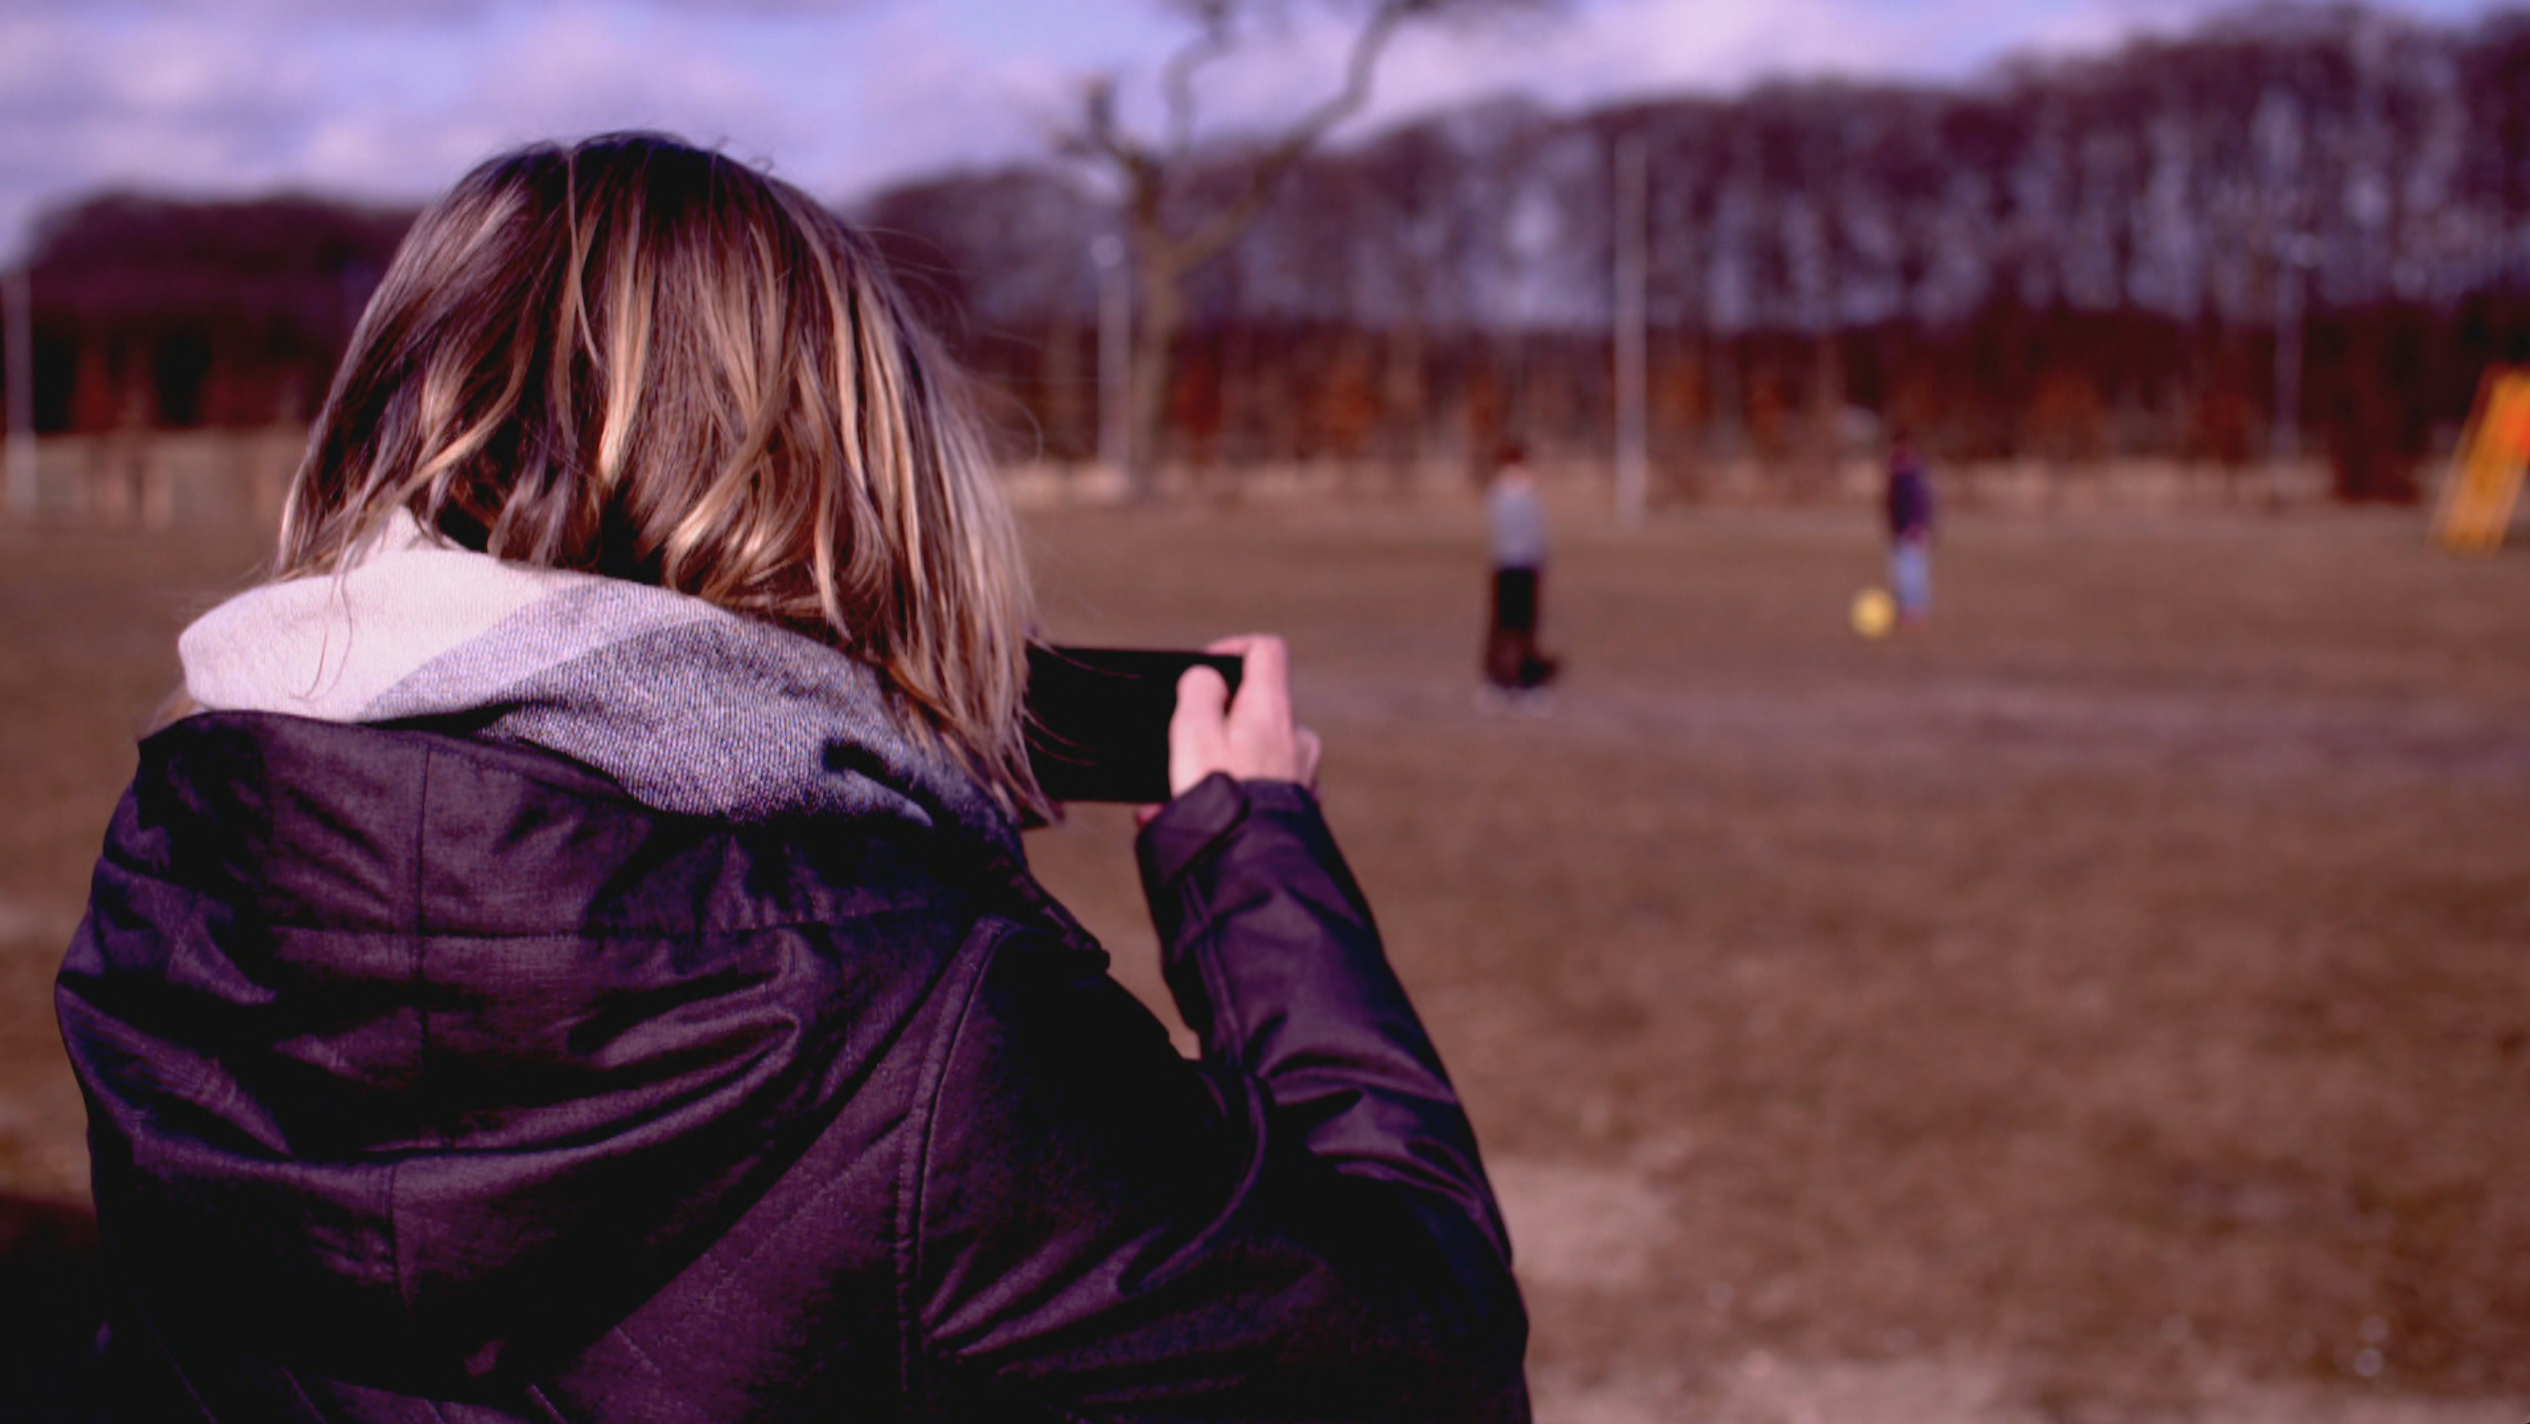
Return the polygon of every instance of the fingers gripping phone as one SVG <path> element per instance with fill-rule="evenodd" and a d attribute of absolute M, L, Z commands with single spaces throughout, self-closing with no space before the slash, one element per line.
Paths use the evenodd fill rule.
<path fill-rule="evenodd" d="M 1191 666 L 1204 665 L 1219 671 L 1234 695 L 1240 683 L 1242 661 L 1237 655 L 1150 649 L 1064 647 L 1037 645 L 1029 647 L 1026 734 L 1032 769 L 1044 794 L 1055 802 L 1096 801 L 1150 804 L 1169 800 L 1168 726 L 1175 707 L 1178 680 Z"/>

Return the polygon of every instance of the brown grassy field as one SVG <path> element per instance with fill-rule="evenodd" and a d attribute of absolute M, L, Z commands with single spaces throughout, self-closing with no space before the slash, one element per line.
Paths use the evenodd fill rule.
<path fill-rule="evenodd" d="M 2519 1421 L 2530 1397 L 2530 806 L 2530 550 L 2465 562 L 2431 552 L 2413 512 L 1954 521 L 1938 564 L 1940 609 L 1928 634 L 1866 643 L 1845 627 L 1845 601 L 1879 572 L 1874 526 L 1860 511 L 1671 513 L 1630 532 L 1566 506 L 1547 592 L 1547 640 L 1570 670 L 1549 716 L 1487 714 L 1472 702 L 1483 566 L 1472 507 L 1041 513 L 1030 524 L 1048 632 L 1065 641 L 1184 643 L 1259 627 L 1291 638 L 1302 711 L 1328 738 L 1324 800 L 1475 1116 L 1508 1206 L 1536 1321 L 1532 1366 L 1547 1421 L 2174 1418 Z M 252 566 L 256 535 L 0 530 L 0 805 L 0 1191 L 74 1198 L 82 1188 L 79 1109 L 51 1033 L 46 988 L 138 723 L 173 679 L 173 632 Z M 1089 810 L 1030 843 L 1041 874 L 1106 939 L 1136 990 L 1159 993 L 1120 811 Z"/>

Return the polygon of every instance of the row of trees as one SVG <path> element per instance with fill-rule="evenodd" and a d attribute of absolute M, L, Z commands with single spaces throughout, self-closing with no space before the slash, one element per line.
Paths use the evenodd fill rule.
<path fill-rule="evenodd" d="M 2104 55 L 2018 63 L 1958 88 L 1813 82 L 1559 114 L 1514 99 L 1475 104 L 1336 148 L 1322 140 L 1360 102 L 1387 34 L 1467 6 L 1376 0 L 1332 97 L 1279 134 L 1203 141 L 1191 121 L 1201 67 L 1243 40 L 1240 4 L 1192 0 L 1193 40 L 1167 71 L 1169 133 L 1128 137 L 1110 88 L 1091 87 L 1065 152 L 1037 164 L 904 183 L 851 206 L 984 381 L 1014 453 L 1087 459 L 1101 444 L 1100 320 L 1126 299 L 1139 314 L 1129 445 L 1143 456 L 1202 466 L 1325 457 L 1406 469 L 1465 458 L 1511 432 L 1550 452 L 1603 453 L 1611 441 L 1619 151 L 1641 152 L 1648 421 L 1654 468 L 1688 484 L 1701 463 L 1747 455 L 1797 468 L 1876 415 L 1953 457 L 2169 454 L 2234 462 L 2322 447 L 2349 497 L 2406 497 L 2417 457 L 2447 438 L 2489 362 L 2530 358 L 2530 13 L 2442 27 L 2349 6 L 2256 8 Z M 406 217 L 309 201 L 199 206 L 121 197 L 82 203 L 43 225 L 35 260 L 38 421 L 51 428 L 266 420 L 304 413 Z"/>
<path fill-rule="evenodd" d="M 1449 112 L 1298 165 L 1252 231 L 1185 281 L 1165 403 L 1178 458 L 1427 457 L 1486 447 L 1503 426 L 1546 444 L 1604 451 L 1609 441 L 1618 153 L 1631 142 L 1645 153 L 1649 414 L 1657 466 L 1675 472 L 1742 451 L 1777 460 L 1832 442 L 1857 408 L 1914 428 L 1951 455 L 2074 457 L 2150 452 L 2237 462 L 2324 445 L 2349 496 L 2406 496 L 2415 461 L 2465 415 L 2480 370 L 2530 351 L 2530 14 L 2441 28 L 2355 7 L 2253 9 L 2104 55 L 2016 64 L 1962 88 L 1812 82 L 1561 115 L 1509 100 Z M 1097 192 L 1058 167 L 1034 166 L 907 184 L 859 208 L 966 319 L 969 348 L 1056 454 L 1081 454 L 1094 437 L 1081 376 L 1096 274 L 1085 256 L 1116 221 Z M 1214 152 L 1218 178 L 1181 184 L 1189 225 L 1250 169 L 1250 151 Z"/>
<path fill-rule="evenodd" d="M 306 418 L 320 399 L 357 316 L 413 217 L 411 211 L 366 209 L 306 196 L 235 202 L 189 202 L 116 192 L 83 201 L 40 220 L 32 247 L 32 368 L 35 424 L 39 430 L 93 432 L 135 427 L 251 426 Z"/>

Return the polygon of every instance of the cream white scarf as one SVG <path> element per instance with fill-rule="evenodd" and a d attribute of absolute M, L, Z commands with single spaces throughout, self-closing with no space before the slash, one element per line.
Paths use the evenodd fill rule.
<path fill-rule="evenodd" d="M 811 639 L 651 585 L 515 565 L 444 543 L 402 513 L 342 574 L 291 580 L 247 591 L 212 610 L 185 631 L 179 643 L 188 694 L 206 711 L 249 710 L 363 724 L 460 717 L 482 735 L 544 747 L 598 768 L 642 803 L 673 813 L 746 821 L 822 815 L 886 815 L 964 831 L 1016 851 L 1016 829 L 982 788 L 955 762 L 905 732 L 872 667 Z"/>

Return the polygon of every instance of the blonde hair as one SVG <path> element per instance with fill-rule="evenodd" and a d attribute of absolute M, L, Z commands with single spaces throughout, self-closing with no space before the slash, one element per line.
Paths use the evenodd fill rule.
<path fill-rule="evenodd" d="M 816 637 L 878 668 L 914 734 L 947 747 L 1010 807 L 1039 806 L 1021 735 L 1029 595 L 1016 531 L 953 370 L 908 313 L 865 240 L 799 190 L 728 158 L 658 135 L 623 134 L 519 149 L 484 162 L 416 221 L 359 322 L 286 501 L 273 578 L 334 572 L 400 508 L 453 541 L 503 559 L 651 583 Z"/>

